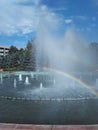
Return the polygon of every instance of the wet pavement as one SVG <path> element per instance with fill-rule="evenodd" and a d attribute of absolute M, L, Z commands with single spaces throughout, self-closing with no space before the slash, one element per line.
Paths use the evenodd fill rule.
<path fill-rule="evenodd" d="M 0 130 L 98 130 L 98 125 L 37 125 L 29 124 L 31 125 L 27 124 L 12 124 L 0 123 Z"/>

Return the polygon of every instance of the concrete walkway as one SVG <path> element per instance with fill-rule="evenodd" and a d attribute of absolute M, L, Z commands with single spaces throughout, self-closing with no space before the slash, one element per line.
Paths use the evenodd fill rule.
<path fill-rule="evenodd" d="M 10 124 L 0 123 L 0 130 L 98 130 L 98 125 L 31 125 L 25 124 L 27 125 L 19 124 Z"/>

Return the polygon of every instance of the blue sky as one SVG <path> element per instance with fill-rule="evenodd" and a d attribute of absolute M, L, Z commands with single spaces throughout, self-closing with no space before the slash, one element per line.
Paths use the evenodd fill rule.
<path fill-rule="evenodd" d="M 87 41 L 89 43 L 93 41 L 94 41 L 98 42 L 98 24 L 97 26 L 98 20 L 98 0 L 0 0 L 0 44 L 2 45 L 6 45 L 11 46 L 9 45 L 14 45 L 18 47 L 25 47 L 28 40 L 36 36 L 37 32 L 38 32 L 40 20 L 43 15 L 41 14 L 46 13 L 44 14 L 48 16 L 48 21 L 53 22 L 53 25 L 59 25 L 59 28 L 55 29 L 59 35 L 63 35 L 67 28 L 74 28 L 75 32 L 83 36 Z"/>

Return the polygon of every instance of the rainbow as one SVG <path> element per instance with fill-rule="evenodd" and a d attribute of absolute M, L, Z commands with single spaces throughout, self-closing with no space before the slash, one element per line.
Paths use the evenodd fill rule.
<path fill-rule="evenodd" d="M 59 74 L 67 77 L 67 78 L 71 78 L 72 79 L 81 85 L 86 88 L 92 93 L 97 96 L 98 96 L 98 92 L 93 88 L 81 80 L 70 74 L 66 72 L 54 69 L 55 68 L 51 68 L 43 67 L 43 69 L 49 70 L 53 72 L 55 72 Z"/>

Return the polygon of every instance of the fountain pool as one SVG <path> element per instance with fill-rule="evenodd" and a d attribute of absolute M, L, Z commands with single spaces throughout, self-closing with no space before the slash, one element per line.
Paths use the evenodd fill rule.
<path fill-rule="evenodd" d="M 98 101 L 97 90 L 88 87 L 78 80 L 63 75 L 59 77 L 59 73 L 58 75 L 54 73 L 46 72 L 13 72 L 11 73 L 2 73 L 2 75 L 0 87 L 0 113 L 1 117 L 0 118 L 0 122 L 19 123 L 48 124 L 89 124 L 93 123 L 94 124 L 98 123 L 98 117 L 97 119 L 98 110 L 97 112 L 98 106 Z M 93 108 L 91 107 L 92 105 L 93 103 Z"/>

